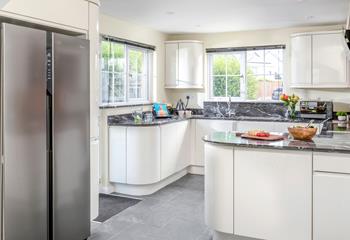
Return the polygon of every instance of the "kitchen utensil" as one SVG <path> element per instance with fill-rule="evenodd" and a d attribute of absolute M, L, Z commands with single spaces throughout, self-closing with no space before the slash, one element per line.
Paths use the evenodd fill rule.
<path fill-rule="evenodd" d="M 313 119 L 311 120 L 310 121 L 306 127 L 307 128 L 309 128 L 314 121 Z"/>

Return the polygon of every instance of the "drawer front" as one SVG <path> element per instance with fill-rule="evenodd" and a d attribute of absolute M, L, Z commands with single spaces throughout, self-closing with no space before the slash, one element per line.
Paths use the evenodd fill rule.
<path fill-rule="evenodd" d="M 315 152 L 313 155 L 314 165 L 313 169 L 315 170 L 313 171 L 333 172 L 338 173 L 346 173 L 350 174 L 350 154 L 332 153 Z"/>

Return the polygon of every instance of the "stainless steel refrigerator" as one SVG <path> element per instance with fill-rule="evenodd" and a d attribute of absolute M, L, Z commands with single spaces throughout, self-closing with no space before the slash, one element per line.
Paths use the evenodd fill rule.
<path fill-rule="evenodd" d="M 90 175 L 89 142 L 89 42 L 83 39 L 37 29 L 2 23 L 1 28 L 1 185 L 1 240 L 74 240 L 87 239 L 90 233 Z"/>

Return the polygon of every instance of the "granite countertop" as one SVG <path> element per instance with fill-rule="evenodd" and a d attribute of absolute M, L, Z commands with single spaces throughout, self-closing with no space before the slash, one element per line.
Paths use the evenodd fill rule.
<path fill-rule="evenodd" d="M 350 134 L 338 133 L 324 133 L 315 137 L 314 137 L 312 141 L 305 141 L 295 140 L 288 137 L 288 134 L 283 135 L 285 136 L 284 140 L 276 141 L 267 141 L 255 140 L 247 139 L 236 136 L 236 133 L 232 132 L 217 132 L 203 137 L 204 142 L 227 145 L 231 146 L 253 148 L 259 148 L 287 150 L 299 150 L 312 151 L 331 152 L 350 153 Z"/>
<path fill-rule="evenodd" d="M 190 119 L 205 119 L 220 120 L 243 121 L 257 121 L 280 122 L 294 122 L 299 123 L 297 122 L 304 123 L 309 122 L 309 119 L 299 119 L 293 120 L 288 118 L 276 117 L 251 117 L 247 116 L 235 117 L 220 117 L 214 116 L 198 115 L 194 115 L 190 117 L 186 118 L 181 118 L 177 116 L 173 116 L 170 118 L 156 118 L 151 122 L 145 122 L 135 123 L 131 115 L 128 114 L 124 115 L 116 115 L 108 117 L 108 125 L 111 126 L 153 126 L 166 124 L 189 120 Z"/>

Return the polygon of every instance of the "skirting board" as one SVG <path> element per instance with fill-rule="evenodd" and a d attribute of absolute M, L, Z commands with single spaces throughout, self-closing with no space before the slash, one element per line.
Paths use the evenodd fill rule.
<path fill-rule="evenodd" d="M 221 233 L 223 232 L 214 231 L 213 234 L 213 240 L 233 240 L 231 239 L 238 240 L 262 240 L 260 239 L 251 238 L 239 236 L 231 234 Z"/>
<path fill-rule="evenodd" d="M 114 183 L 110 182 L 108 186 L 101 186 L 100 184 L 100 190 L 99 188 L 100 193 L 104 193 L 108 194 L 112 192 L 116 192 L 120 194 L 122 194 L 134 196 L 138 196 L 149 195 L 157 191 L 173 182 L 174 182 L 189 173 L 191 174 L 200 175 L 204 175 L 204 167 L 202 166 L 198 166 L 192 165 L 180 171 L 161 181 L 153 184 L 143 185 L 134 185 L 128 184 Z"/>
<path fill-rule="evenodd" d="M 181 178 L 187 174 L 188 173 L 187 169 L 185 169 L 159 182 L 153 184 L 143 185 L 133 185 L 129 184 L 111 183 L 114 187 L 113 191 L 122 194 L 136 196 L 141 196 L 148 195 L 152 194 L 173 182 Z"/>
<path fill-rule="evenodd" d="M 192 165 L 188 167 L 188 173 L 193 174 L 200 175 L 204 175 L 204 166 L 203 166 Z"/>

